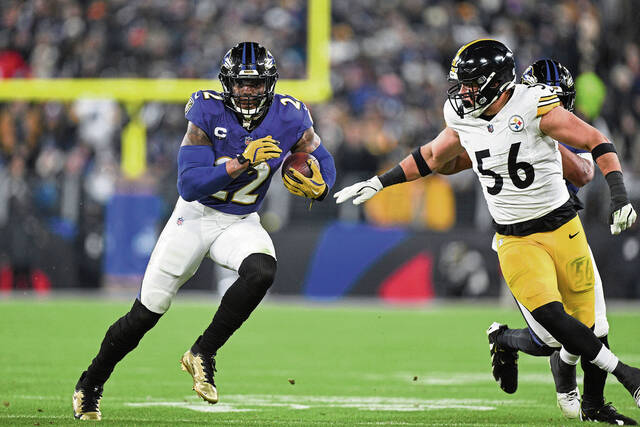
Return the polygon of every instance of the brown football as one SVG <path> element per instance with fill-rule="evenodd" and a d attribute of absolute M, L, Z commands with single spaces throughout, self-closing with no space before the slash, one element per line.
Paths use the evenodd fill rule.
<path fill-rule="evenodd" d="M 312 177 L 312 172 L 307 163 L 308 160 L 312 160 L 317 163 L 317 160 L 311 155 L 307 153 L 303 152 L 295 152 L 290 155 L 284 159 L 282 166 L 282 176 L 284 176 L 291 167 L 296 170 L 302 174 L 307 177 Z M 295 180 L 293 176 L 289 175 L 289 176 Z"/>

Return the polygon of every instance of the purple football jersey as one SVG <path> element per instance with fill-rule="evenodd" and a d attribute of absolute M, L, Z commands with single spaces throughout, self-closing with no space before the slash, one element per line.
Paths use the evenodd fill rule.
<path fill-rule="evenodd" d="M 255 171 L 247 170 L 231 182 L 222 190 L 198 200 L 202 204 L 226 213 L 243 215 L 257 211 L 264 199 L 274 173 L 278 170 L 286 154 L 297 142 L 306 130 L 313 125 L 308 109 L 303 103 L 288 95 L 275 94 L 271 105 L 260 125 L 250 132 L 243 128 L 233 112 L 224 106 L 222 94 L 211 90 L 204 90 L 192 94 L 185 109 L 185 117 L 204 131 L 212 142 L 216 166 L 234 158 L 244 151 L 247 142 L 270 135 L 279 143 L 282 153 L 279 158 L 269 160 L 257 166 Z"/>

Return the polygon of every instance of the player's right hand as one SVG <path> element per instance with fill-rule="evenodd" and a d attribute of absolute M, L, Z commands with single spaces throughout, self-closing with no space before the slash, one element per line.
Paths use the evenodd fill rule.
<path fill-rule="evenodd" d="M 611 214 L 611 234 L 616 235 L 625 230 L 629 228 L 636 221 L 637 215 L 631 203 L 627 203 L 627 204 L 616 210 Z"/>
<path fill-rule="evenodd" d="M 340 204 L 349 199 L 354 198 L 353 203 L 354 205 L 358 205 L 368 200 L 384 187 L 377 176 L 375 176 L 367 180 L 359 182 L 343 189 L 334 194 L 334 198 L 336 198 L 336 203 Z"/>
<path fill-rule="evenodd" d="M 243 164 L 249 162 L 250 166 L 254 166 L 267 160 L 270 159 L 279 157 L 282 151 L 278 146 L 279 142 L 273 139 L 271 135 L 255 140 L 249 141 L 243 153 L 238 156 L 238 161 Z"/>

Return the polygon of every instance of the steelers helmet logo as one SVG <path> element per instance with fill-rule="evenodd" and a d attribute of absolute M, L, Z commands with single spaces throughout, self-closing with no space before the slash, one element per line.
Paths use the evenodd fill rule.
<path fill-rule="evenodd" d="M 510 129 L 514 132 L 519 132 L 523 130 L 524 128 L 524 122 L 521 116 L 517 115 L 514 115 L 510 117 L 508 125 Z"/>

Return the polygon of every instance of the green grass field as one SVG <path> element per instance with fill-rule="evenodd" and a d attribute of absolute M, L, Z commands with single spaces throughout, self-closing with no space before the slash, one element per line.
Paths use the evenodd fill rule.
<path fill-rule="evenodd" d="M 217 355 L 219 404 L 207 405 L 191 391 L 191 378 L 179 368 L 179 358 L 210 320 L 217 303 L 198 303 L 178 299 L 158 324 L 119 366 L 106 385 L 101 407 L 104 425 L 483 425 L 580 425 L 579 421 L 564 421 L 555 405 L 554 389 L 546 359 L 520 356 L 520 385 L 515 395 L 504 394 L 492 379 L 485 330 L 494 319 L 518 327 L 524 324 L 517 311 L 477 304 L 400 308 L 380 306 L 341 306 L 288 304 L 266 301 Z M 76 380 L 95 354 L 108 325 L 128 310 L 130 304 L 96 299 L 0 300 L 0 425 L 78 425 L 72 416 L 71 397 Z M 640 341 L 637 334 L 640 314 L 638 310 L 610 310 L 610 341 L 615 352 L 626 362 L 640 366 Z M 610 376 L 605 395 L 622 413 L 639 419 L 640 413 L 625 390 Z"/>

